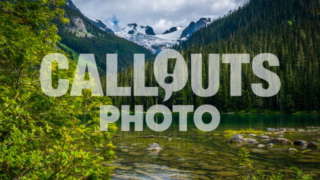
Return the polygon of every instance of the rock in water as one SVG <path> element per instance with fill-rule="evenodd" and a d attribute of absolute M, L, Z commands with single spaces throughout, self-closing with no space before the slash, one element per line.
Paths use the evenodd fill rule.
<path fill-rule="evenodd" d="M 227 140 L 227 143 L 243 143 L 242 139 L 244 138 L 240 135 L 239 134 L 235 134 L 234 136 Z"/>
<path fill-rule="evenodd" d="M 265 147 L 265 145 L 261 144 L 260 144 L 256 147 L 261 148 Z"/>
<path fill-rule="evenodd" d="M 264 139 L 270 139 L 269 136 L 263 135 L 259 136 L 257 136 L 257 138 Z"/>
<path fill-rule="evenodd" d="M 314 149 L 319 147 L 319 143 L 315 142 L 310 142 L 307 146 L 307 148 Z"/>
<path fill-rule="evenodd" d="M 294 143 L 294 145 L 301 146 L 307 146 L 308 144 L 308 142 L 303 140 L 295 140 Z"/>
<path fill-rule="evenodd" d="M 153 135 L 145 135 L 147 136 L 142 136 L 142 138 L 155 138 L 155 136 Z"/>
<path fill-rule="evenodd" d="M 172 141 L 172 139 L 170 138 L 168 138 L 168 141 Z"/>
<path fill-rule="evenodd" d="M 154 151 L 159 151 L 163 149 L 156 143 L 154 143 L 150 145 L 147 149 L 147 150 Z"/>
<path fill-rule="evenodd" d="M 249 137 L 256 137 L 256 135 L 254 134 L 248 134 Z"/>
<path fill-rule="evenodd" d="M 289 150 L 289 153 L 293 153 L 298 152 L 298 150 L 294 148 L 289 148 L 288 152 Z"/>
<path fill-rule="evenodd" d="M 290 140 L 283 138 L 273 138 L 269 140 L 266 144 L 272 143 L 273 144 L 282 145 L 293 144 Z"/>
<path fill-rule="evenodd" d="M 270 147 L 274 146 L 273 145 L 273 143 L 267 143 L 266 145 Z"/>
<path fill-rule="evenodd" d="M 241 140 L 247 144 L 258 144 L 258 142 L 254 139 L 248 138 L 244 138 Z"/>

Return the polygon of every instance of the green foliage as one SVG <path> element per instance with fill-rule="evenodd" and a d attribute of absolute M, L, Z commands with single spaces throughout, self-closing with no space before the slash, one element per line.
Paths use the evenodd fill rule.
<path fill-rule="evenodd" d="M 301 170 L 296 167 L 292 167 L 289 169 L 296 171 L 297 172 L 296 179 L 297 180 L 310 180 L 314 179 L 312 178 L 312 174 L 308 175 L 303 175 L 302 172 L 303 174 L 302 170 Z"/>
<path fill-rule="evenodd" d="M 39 80 L 39 66 L 42 59 L 46 54 L 57 52 L 64 53 L 55 46 L 60 39 L 57 33 L 57 27 L 51 22 L 56 19 L 64 23 L 68 21 L 63 15 L 64 11 L 58 7 L 64 4 L 64 0 L 39 0 L 31 1 L 21 0 L 14 3 L 0 1 L 0 101 L 0 179 L 110 179 L 110 172 L 112 168 L 100 165 L 105 161 L 110 162 L 115 156 L 111 139 L 116 130 L 115 125 L 109 126 L 109 132 L 99 132 L 99 116 L 96 112 L 102 104 L 111 104 L 111 100 L 106 97 L 100 98 L 91 96 L 91 91 L 85 90 L 82 97 L 71 97 L 67 95 L 56 98 L 48 97 L 42 92 Z M 68 70 L 57 70 L 55 63 L 53 67 L 53 85 L 57 86 L 57 78 L 69 78 L 70 85 L 77 65 L 69 59 L 70 66 Z M 78 118 L 83 117 L 85 125 Z"/>
<path fill-rule="evenodd" d="M 239 164 L 244 170 L 246 174 L 247 175 L 243 176 L 243 179 L 248 180 L 263 180 L 265 179 L 265 175 L 259 170 L 254 168 L 252 159 L 251 161 L 250 158 L 250 151 L 244 147 L 238 152 L 239 160 Z M 297 172 L 296 179 L 297 180 L 312 180 L 312 174 L 308 175 L 303 175 L 303 174 L 302 170 L 301 170 L 296 167 L 291 167 L 290 169 L 295 171 Z M 283 179 L 283 175 L 281 170 L 277 173 L 279 174 L 272 174 L 270 178 L 270 180 L 281 180 Z"/>
<path fill-rule="evenodd" d="M 281 170 L 280 170 L 277 175 L 272 174 L 272 178 L 271 176 L 270 180 L 282 180 L 283 177 L 282 172 Z"/>
<path fill-rule="evenodd" d="M 250 154 L 249 150 L 244 147 L 238 152 L 239 159 L 238 162 L 239 160 L 239 165 L 243 168 L 247 175 L 248 176 L 244 176 L 243 179 L 247 179 L 252 180 L 253 178 L 253 172 L 254 168 L 252 164 L 253 163 L 250 159 Z"/>

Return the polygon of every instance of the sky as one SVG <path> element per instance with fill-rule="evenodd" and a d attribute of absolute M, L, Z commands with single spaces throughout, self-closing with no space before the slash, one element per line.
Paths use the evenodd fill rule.
<path fill-rule="evenodd" d="M 130 23 L 137 23 L 138 25 L 151 26 L 154 30 L 156 34 L 161 34 L 167 30 L 174 26 L 180 26 L 184 27 L 188 26 L 190 22 L 199 20 L 202 16 L 209 16 L 215 19 L 226 14 L 231 10 L 237 9 L 240 5 L 241 6 L 250 0 L 72 0 L 75 5 L 88 17 L 92 19 L 98 19 L 102 21 L 111 29 L 116 32 L 120 30 Z"/>

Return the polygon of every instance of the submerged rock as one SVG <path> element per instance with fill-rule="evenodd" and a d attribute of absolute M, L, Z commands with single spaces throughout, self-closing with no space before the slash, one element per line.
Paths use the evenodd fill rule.
<path fill-rule="evenodd" d="M 267 153 L 267 151 L 266 150 L 258 149 L 252 149 L 251 151 L 254 153 Z"/>
<path fill-rule="evenodd" d="M 290 140 L 283 138 L 273 138 L 269 140 L 266 144 L 272 143 L 273 144 L 282 145 L 293 144 Z"/>
<path fill-rule="evenodd" d="M 319 147 L 319 143 L 315 142 L 310 142 L 307 146 L 307 148 L 313 149 L 314 148 L 318 148 Z"/>
<path fill-rule="evenodd" d="M 308 142 L 303 140 L 295 140 L 294 143 L 294 145 L 301 146 L 307 146 L 308 144 Z"/>
<path fill-rule="evenodd" d="M 129 152 L 129 149 L 121 149 L 121 152 Z"/>
<path fill-rule="evenodd" d="M 240 134 L 235 134 L 234 136 L 227 140 L 227 143 L 243 143 L 242 138 L 243 140 L 243 136 L 239 135 Z"/>
<path fill-rule="evenodd" d="M 188 179 L 188 176 L 181 174 L 173 174 L 169 176 L 169 178 L 180 179 Z"/>
<path fill-rule="evenodd" d="M 273 143 L 267 143 L 266 146 L 272 147 L 273 145 Z"/>
<path fill-rule="evenodd" d="M 278 129 L 272 128 L 268 128 L 265 130 L 270 131 L 281 131 Z"/>
<path fill-rule="evenodd" d="M 155 138 L 155 136 L 153 135 L 145 135 L 147 136 L 142 136 L 142 138 Z"/>
<path fill-rule="evenodd" d="M 255 136 L 258 138 L 263 139 L 270 139 L 269 136 L 263 135 L 259 136 Z"/>
<path fill-rule="evenodd" d="M 156 143 L 154 143 L 150 145 L 147 149 L 148 150 L 155 151 L 159 151 L 163 149 Z"/>
<path fill-rule="evenodd" d="M 256 147 L 261 148 L 265 147 L 265 145 L 261 144 L 260 144 Z"/>
<path fill-rule="evenodd" d="M 289 150 L 289 153 L 293 153 L 298 152 L 298 150 L 294 148 L 289 148 L 288 152 Z"/>
<path fill-rule="evenodd" d="M 257 140 L 249 138 L 243 138 L 242 141 L 247 144 L 258 144 Z"/>
<path fill-rule="evenodd" d="M 255 139 L 249 138 L 242 138 L 244 137 L 238 134 L 235 134 L 234 136 L 227 140 L 227 143 L 238 143 L 253 144 L 258 144 L 258 143 Z"/>

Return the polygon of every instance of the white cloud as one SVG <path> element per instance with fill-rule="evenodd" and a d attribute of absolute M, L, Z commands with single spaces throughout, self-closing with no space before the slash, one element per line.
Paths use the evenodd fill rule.
<path fill-rule="evenodd" d="M 105 22 L 109 28 L 118 31 L 129 23 L 136 23 L 140 25 L 148 25 L 152 27 L 157 34 L 162 33 L 173 26 L 188 26 L 191 21 L 196 21 L 200 18 L 206 15 L 217 17 L 221 16 L 242 5 L 249 0 L 151 0 L 80 0 L 73 0 L 73 3 L 87 16 L 94 19 L 99 19 Z M 117 24 L 113 24 L 115 20 L 117 20 Z"/>

